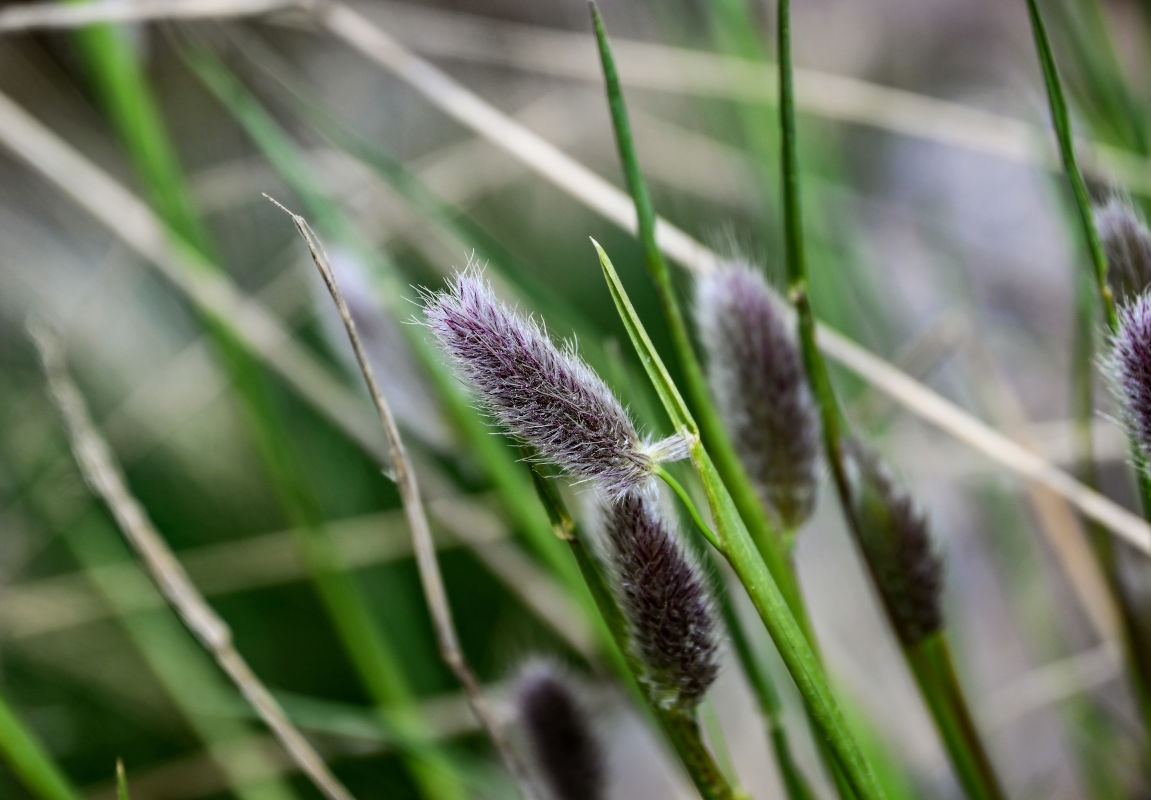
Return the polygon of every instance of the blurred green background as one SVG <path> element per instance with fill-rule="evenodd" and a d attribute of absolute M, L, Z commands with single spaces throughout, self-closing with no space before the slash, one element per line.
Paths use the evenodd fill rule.
<path fill-rule="evenodd" d="M 73 369 L 147 512 L 234 633 L 237 646 L 358 797 L 416 798 L 439 769 L 462 775 L 468 797 L 506 796 L 508 788 L 435 646 L 395 489 L 344 426 L 382 443 L 338 327 L 291 221 L 260 196 L 266 192 L 309 218 L 334 255 L 417 463 L 440 539 L 440 558 L 464 648 L 495 696 L 523 658 L 546 653 L 584 675 L 608 744 L 615 797 L 689 796 L 594 654 L 591 626 L 561 578 L 568 554 L 524 527 L 540 515 L 530 494 L 510 503 L 421 350 L 416 293 L 476 258 L 504 292 L 578 344 L 649 429 L 666 429 L 632 357 L 586 237 L 606 246 L 646 320 L 659 319 L 634 237 L 437 109 L 302 8 L 67 30 L 3 30 L 20 7 L 0 4 L 0 11 L 0 321 L 0 690 L 86 796 L 113 797 L 115 759 L 124 759 L 135 798 L 316 797 L 152 587 L 77 474 L 24 328 L 33 315 L 59 328 Z M 813 303 L 821 319 L 1069 470 L 1075 468 L 1076 355 L 1101 342 L 1101 323 L 1076 311 L 1085 258 L 1053 152 L 1024 3 L 1004 0 L 809 0 L 793 11 Z M 1076 591 L 1075 554 L 1058 550 L 1081 526 L 1069 509 L 930 427 L 848 373 L 835 377 L 858 426 L 873 435 L 928 508 L 948 566 L 946 598 L 967 690 L 1014 798 L 1124 797 L 1138 780 L 1138 730 L 1114 652 Z M 771 8 L 754 0 L 606 0 L 601 6 L 616 46 L 642 160 L 658 212 L 697 238 L 779 272 L 780 246 Z M 621 180 L 584 2 L 361 2 L 369 21 L 617 186 Z M 798 565 L 833 675 L 882 736 L 917 797 L 960 796 L 830 498 L 798 543 Z M 1097 196 L 1119 191 L 1141 205 L 1151 189 L 1147 113 L 1151 9 L 1143 2 L 1052 0 L 1044 4 Z M 194 306 L 84 203 L 138 227 L 134 211 L 70 173 L 53 183 L 16 151 L 19 112 L 144 201 L 200 259 L 275 317 L 330 384 L 352 393 L 359 416 L 334 420 Z M 773 797 L 777 779 L 737 670 L 727 669 L 712 702 L 738 770 L 755 797 Z M 1102 412 L 1092 420 L 1103 489 L 1126 504 L 1133 501 L 1122 431 Z M 28 796 L 0 764 L 0 799 Z M 1130 558 L 1132 584 L 1146 586 L 1141 564 Z M 800 731 L 802 716 L 789 690 L 788 714 Z M 1094 388 L 1096 408 L 1111 409 L 1104 388 Z"/>

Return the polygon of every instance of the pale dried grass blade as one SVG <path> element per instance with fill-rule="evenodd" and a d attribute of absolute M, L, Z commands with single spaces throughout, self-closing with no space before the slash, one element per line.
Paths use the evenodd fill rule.
<path fill-rule="evenodd" d="M 510 743 L 461 647 L 436 554 L 435 547 L 418 484 L 389 405 L 379 385 L 358 333 L 357 328 L 323 247 L 305 219 L 269 197 L 270 201 L 289 215 L 306 243 L 318 271 L 334 301 L 386 435 L 397 486 L 408 523 L 422 586 L 432 619 L 441 654 L 463 687 L 473 711 L 483 726 L 509 772 L 517 782 L 525 799 L 534 797 L 526 772 Z"/>
<path fill-rule="evenodd" d="M 235 648 L 230 629 L 204 599 L 130 490 L 109 446 L 95 428 L 83 397 L 69 375 L 57 340 L 42 326 L 34 326 L 32 335 L 41 359 L 51 396 L 62 417 L 76 461 L 87 483 L 108 507 L 129 544 L 170 605 L 251 705 L 300 768 L 329 800 L 353 800 L 353 796 L 334 775 L 311 745 L 292 723 L 266 687 Z"/>

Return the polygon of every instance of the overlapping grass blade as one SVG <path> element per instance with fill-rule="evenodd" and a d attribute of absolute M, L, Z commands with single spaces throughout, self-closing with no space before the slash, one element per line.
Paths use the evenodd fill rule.
<path fill-rule="evenodd" d="M 704 488 L 715 523 L 722 553 L 736 571 L 797 685 L 821 734 L 835 756 L 858 798 L 881 798 L 886 796 L 845 721 L 817 658 L 782 593 L 764 563 L 720 475 L 701 442 L 696 438 L 691 448 L 692 460 Z M 596 248 L 618 312 L 625 321 L 634 346 L 654 384 L 662 382 L 667 371 L 634 310 L 608 256 L 596 243 Z M 659 390 L 669 416 L 682 430 L 693 431 L 695 425 L 672 384 Z"/>
<path fill-rule="evenodd" d="M 80 796 L 42 746 L 15 713 L 4 696 L 0 694 L 0 755 L 30 791 L 41 800 L 79 800 Z"/>

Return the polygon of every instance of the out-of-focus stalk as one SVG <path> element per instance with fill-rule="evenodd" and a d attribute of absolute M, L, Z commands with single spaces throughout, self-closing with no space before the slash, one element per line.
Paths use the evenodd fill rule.
<path fill-rule="evenodd" d="M 0 754 L 27 788 L 42 800 L 79 800 L 80 796 L 31 732 L 25 726 L 9 706 L 4 696 L 0 694 Z"/>

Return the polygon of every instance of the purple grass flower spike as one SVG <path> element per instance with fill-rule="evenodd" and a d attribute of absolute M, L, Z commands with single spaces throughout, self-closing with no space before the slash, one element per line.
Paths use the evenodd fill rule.
<path fill-rule="evenodd" d="M 576 690 L 562 672 L 544 661 L 532 661 L 521 669 L 514 686 L 514 700 L 518 719 L 531 756 L 531 763 L 556 800 L 601 800 L 606 796 L 604 759 L 600 747 Z"/>
<path fill-rule="evenodd" d="M 1139 213 L 1129 203 L 1117 198 L 1111 198 L 1106 204 L 1095 209 L 1095 221 L 1108 261 L 1107 281 L 1119 304 L 1126 304 L 1132 301 L 1151 284 L 1151 234 Z"/>
<path fill-rule="evenodd" d="M 654 691 L 659 702 L 669 708 L 689 709 L 697 705 L 718 675 L 718 644 L 715 606 L 707 583 L 699 566 L 679 542 L 648 488 L 623 495 L 603 508 L 605 556 L 621 608 L 627 620 L 635 656 L 645 668 L 644 680 Z"/>
<path fill-rule="evenodd" d="M 426 296 L 425 313 L 428 327 L 455 363 L 456 368 L 477 391 L 488 410 L 519 439 L 578 478 L 592 482 L 613 497 L 640 485 L 653 471 L 657 461 L 684 457 L 687 448 L 676 438 L 650 444 L 641 439 L 627 413 L 604 382 L 579 357 L 571 343 L 558 348 L 541 325 L 499 301 L 475 268 L 458 274 L 448 290 Z"/>
<path fill-rule="evenodd" d="M 933 548 L 924 513 L 876 455 L 857 441 L 847 440 L 844 446 L 853 488 L 854 512 L 863 553 L 895 631 L 904 644 L 912 645 L 941 629 L 943 624 L 941 601 L 943 578 L 942 562 Z"/>
<path fill-rule="evenodd" d="M 1105 365 L 1114 391 L 1122 406 L 1124 419 L 1130 435 L 1145 458 L 1151 455 L 1151 294 L 1145 292 L 1119 309 L 1119 329 L 1114 339 L 1111 354 Z"/>
<path fill-rule="evenodd" d="M 744 266 L 724 267 L 699 279 L 696 294 L 696 317 L 700 338 L 707 354 L 709 383 L 718 408 L 744 466 L 761 495 L 761 499 L 786 529 L 795 531 L 808 519 L 815 505 L 820 474 L 820 424 L 798 350 L 780 318 L 762 274 Z"/>

